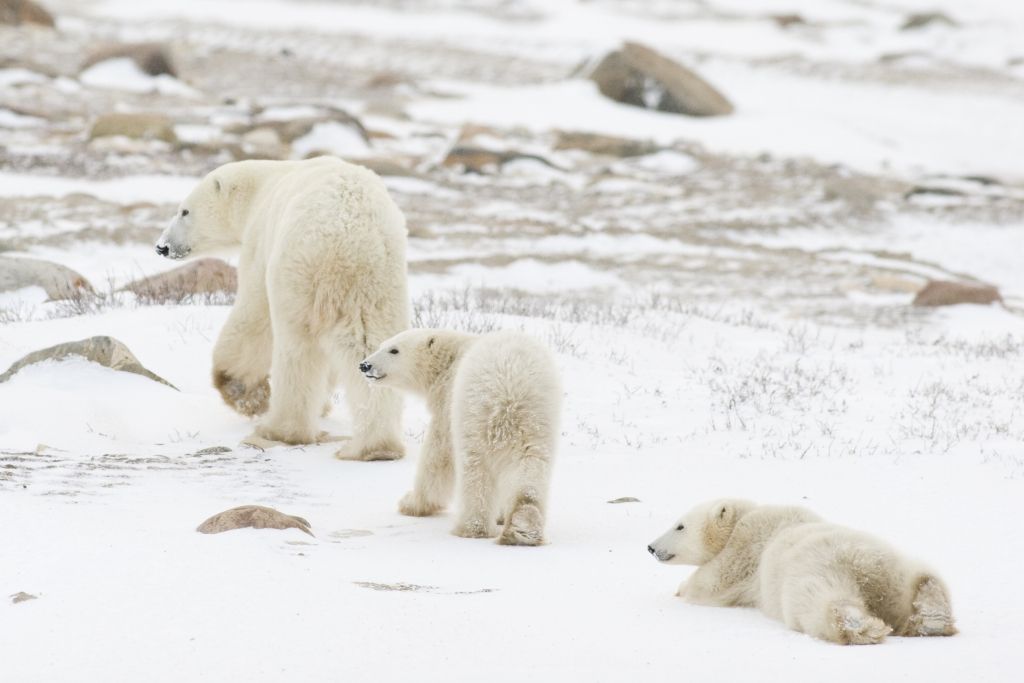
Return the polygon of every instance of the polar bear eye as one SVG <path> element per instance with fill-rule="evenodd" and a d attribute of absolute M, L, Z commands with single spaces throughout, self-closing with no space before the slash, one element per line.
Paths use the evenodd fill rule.
<path fill-rule="evenodd" d="M 393 348 L 389 350 L 389 353 L 395 355 L 399 353 L 399 351 L 397 348 Z"/>
<path fill-rule="evenodd" d="M 183 209 L 181 212 L 181 216 L 184 217 L 189 215 L 189 210 L 187 209 Z"/>
<path fill-rule="evenodd" d="M 680 531 L 684 530 L 684 525 L 681 524 L 676 527 L 677 532 L 678 531 Z"/>

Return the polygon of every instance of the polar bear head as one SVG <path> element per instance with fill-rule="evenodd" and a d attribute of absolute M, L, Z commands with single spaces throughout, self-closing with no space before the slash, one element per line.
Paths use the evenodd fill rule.
<path fill-rule="evenodd" d="M 450 372 L 466 345 L 475 335 L 451 331 L 424 328 L 405 331 L 383 342 L 376 351 L 361 362 L 359 368 L 368 382 L 419 393 L 427 392 L 444 377 L 450 377 Z"/>
<path fill-rule="evenodd" d="M 671 564 L 702 565 L 709 561 L 724 548 L 738 520 L 748 511 L 754 507 L 753 502 L 737 499 L 721 499 L 703 503 L 695 507 L 678 520 L 670 529 L 648 545 L 648 550 L 660 562 Z"/>
<path fill-rule="evenodd" d="M 256 169 L 252 162 L 245 161 L 226 164 L 209 173 L 193 190 L 179 206 L 175 215 L 154 246 L 158 254 L 171 259 L 181 259 L 192 253 L 199 253 L 222 247 L 240 244 L 241 237 L 241 210 L 249 201 Z"/>

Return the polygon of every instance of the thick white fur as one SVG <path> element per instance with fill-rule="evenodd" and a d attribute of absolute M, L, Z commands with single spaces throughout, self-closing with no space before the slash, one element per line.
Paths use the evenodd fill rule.
<path fill-rule="evenodd" d="M 532 545 L 542 544 L 551 464 L 556 448 L 561 405 L 561 389 L 553 357 L 545 347 L 527 335 L 511 332 L 476 335 L 440 330 L 421 329 L 406 331 L 387 341 L 361 365 L 369 381 L 406 390 L 425 397 L 432 419 L 420 457 L 414 488 L 399 502 L 402 514 L 420 516 L 436 514 L 447 505 L 457 482 L 460 510 L 453 534 L 473 538 L 498 536 L 497 519 L 505 524 L 498 541 L 505 544 Z"/>
<path fill-rule="evenodd" d="M 691 603 L 718 606 L 754 606 L 795 630 L 839 644 L 867 644 L 881 642 L 888 634 L 919 637 L 956 634 L 947 587 L 936 575 L 872 536 L 823 521 L 813 513 L 800 507 L 759 506 L 748 501 L 723 499 L 706 503 L 694 508 L 647 548 L 664 563 L 698 565 L 697 569 L 676 593 Z"/>
<path fill-rule="evenodd" d="M 404 218 L 380 179 L 370 170 L 330 157 L 300 161 L 247 161 L 227 164 L 211 172 L 182 203 L 176 217 L 157 244 L 157 251 L 175 259 L 229 245 L 241 245 L 237 300 L 214 348 L 213 379 L 228 405 L 247 415 L 266 413 L 256 431 L 260 438 L 289 443 L 309 443 L 318 440 L 317 417 L 329 407 L 331 394 L 338 382 L 344 387 L 353 422 L 353 437 L 338 457 L 370 460 L 400 458 L 403 452 L 400 435 L 401 399 L 396 391 L 367 385 L 358 371 L 358 362 L 387 338 L 408 327 L 408 301 L 406 279 L 406 231 Z"/>

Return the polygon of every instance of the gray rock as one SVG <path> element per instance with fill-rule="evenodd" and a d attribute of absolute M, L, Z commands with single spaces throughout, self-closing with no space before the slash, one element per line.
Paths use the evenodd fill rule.
<path fill-rule="evenodd" d="M 33 24 L 46 27 L 55 27 L 54 17 L 40 5 L 30 0 L 0 0 L 0 25 L 12 25 Z"/>
<path fill-rule="evenodd" d="M 734 109 L 732 104 L 717 90 L 694 72 L 653 50 L 637 43 L 627 42 L 620 50 L 614 51 L 605 56 L 590 75 L 602 94 L 615 101 L 639 107 L 694 116 L 714 116 L 730 114 Z"/>
<path fill-rule="evenodd" d="M 269 129 L 274 131 L 278 136 L 281 142 L 289 144 L 311 132 L 315 125 L 325 123 L 338 123 L 352 128 L 366 143 L 370 145 L 370 138 L 366 129 L 358 118 L 341 109 L 332 109 L 319 116 L 311 116 L 282 120 L 267 120 L 236 126 L 228 132 L 239 135 L 243 135 L 258 129 Z"/>
<path fill-rule="evenodd" d="M 97 118 L 92 127 L 89 134 L 89 139 L 94 140 L 98 138 L 113 136 L 122 136 L 135 139 L 153 139 L 173 143 L 177 140 L 171 119 L 161 114 L 145 113 L 108 113 Z"/>
<path fill-rule="evenodd" d="M 284 514 L 270 507 L 251 505 L 247 505 L 230 509 L 215 515 L 204 521 L 196 530 L 202 533 L 209 534 L 219 533 L 240 528 L 273 529 L 285 529 L 294 528 L 313 536 L 309 522 L 303 518 Z"/>
<path fill-rule="evenodd" d="M 24 367 L 48 360 L 62 360 L 72 356 L 77 356 L 117 371 L 127 372 L 141 375 L 177 390 L 172 384 L 145 368 L 123 343 L 109 336 L 96 336 L 87 339 L 60 344 L 30 353 L 14 363 L 0 378 L 0 383 L 6 382 Z"/>
<path fill-rule="evenodd" d="M 215 455 L 233 452 L 231 448 L 222 446 L 213 446 L 201 449 L 192 454 L 195 455 Z"/>
<path fill-rule="evenodd" d="M 38 259 L 5 257 L 0 256 L 0 291 L 10 291 L 32 286 L 42 286 L 50 300 L 67 299 L 94 293 L 93 287 L 82 275 L 71 269 L 58 264 Z"/>
<path fill-rule="evenodd" d="M 173 60 L 168 49 L 163 45 L 156 43 L 134 43 L 132 44 L 117 44 L 105 46 L 98 49 L 89 56 L 82 65 L 82 71 L 101 62 L 113 59 L 126 58 L 131 59 L 143 72 L 152 76 L 156 76 L 164 74 L 176 77 L 177 73 Z"/>
<path fill-rule="evenodd" d="M 927 12 L 910 14 L 900 29 L 904 31 L 918 29 L 934 25 L 941 25 L 951 27 L 955 27 L 959 25 L 956 21 L 944 13 L 932 11 L 934 12 Z"/>
<path fill-rule="evenodd" d="M 21 591 L 10 596 L 13 604 L 17 604 L 26 601 L 38 599 L 38 596 Z"/>
<path fill-rule="evenodd" d="M 631 496 L 626 496 L 607 501 L 607 503 L 612 504 L 633 503 L 637 502 L 641 502 L 639 499 Z"/>
<path fill-rule="evenodd" d="M 518 160 L 531 160 L 540 162 L 552 168 L 559 168 L 541 156 L 513 151 L 498 151 L 472 145 L 458 144 L 452 147 L 442 162 L 443 167 L 454 168 L 469 173 L 483 174 L 499 169 L 507 163 Z"/>
<path fill-rule="evenodd" d="M 233 294 L 237 291 L 237 271 L 233 266 L 219 259 L 213 258 L 201 258 L 169 271 L 141 279 L 125 285 L 123 289 L 134 293 L 139 299 L 149 303 L 180 303 L 198 295 Z"/>
<path fill-rule="evenodd" d="M 999 291 L 996 287 L 981 283 L 966 283 L 962 282 L 930 280 L 917 294 L 913 301 L 913 306 L 926 307 L 934 307 L 961 304 L 975 304 L 986 305 L 1003 301 Z"/>

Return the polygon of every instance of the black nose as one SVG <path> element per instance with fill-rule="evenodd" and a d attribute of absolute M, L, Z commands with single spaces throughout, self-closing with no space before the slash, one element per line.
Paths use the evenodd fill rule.
<path fill-rule="evenodd" d="M 366 373 L 368 372 L 372 369 L 373 365 L 365 362 L 363 362 L 359 364 L 359 368 L 361 372 Z"/>
<path fill-rule="evenodd" d="M 169 256 L 169 246 L 165 245 L 157 245 L 156 250 L 157 254 L 163 256 Z"/>
<path fill-rule="evenodd" d="M 648 545 L 647 548 L 648 552 L 652 554 L 652 555 L 655 554 L 655 550 L 652 545 Z"/>

